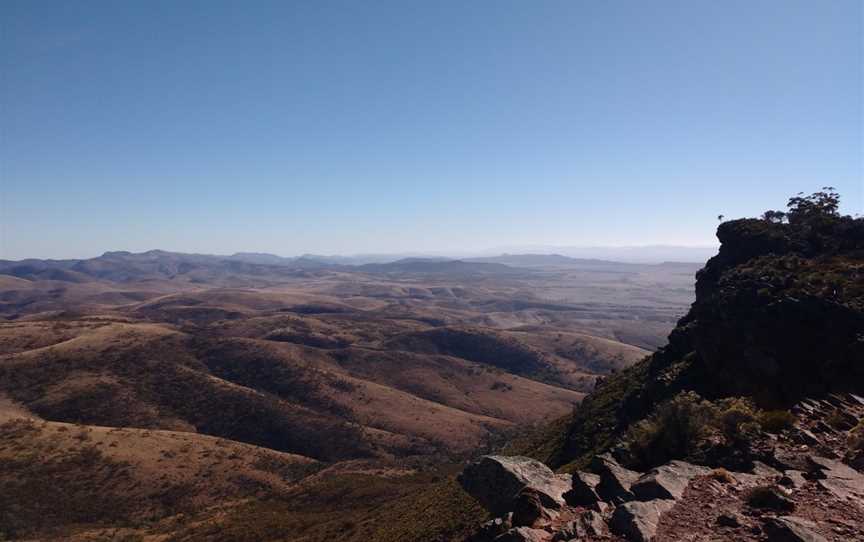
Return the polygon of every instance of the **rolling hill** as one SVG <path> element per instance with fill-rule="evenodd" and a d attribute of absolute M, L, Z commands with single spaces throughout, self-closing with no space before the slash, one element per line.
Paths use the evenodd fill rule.
<path fill-rule="evenodd" d="M 338 534 L 351 541 L 411 539 L 465 534 L 482 512 L 461 493 L 453 478 L 459 460 L 571 412 L 602 377 L 637 362 L 673 323 L 675 313 L 684 310 L 687 296 L 675 292 L 687 283 L 678 271 L 631 269 L 622 283 L 620 272 L 592 271 L 590 280 L 579 270 L 536 267 L 529 271 L 498 263 L 414 259 L 357 266 L 245 253 L 224 257 L 151 251 L 143 254 L 111 253 L 90 260 L 1 262 L 0 280 L 0 483 L 6 495 L 24 495 L 0 500 L 0 532 L 6 536 L 61 540 L 171 535 L 170 540 L 233 539 L 323 540 Z M 573 292 L 600 282 L 609 294 L 574 301 Z M 671 294 L 660 303 L 650 299 L 658 286 Z M 337 501 L 343 521 L 327 513 Z"/>

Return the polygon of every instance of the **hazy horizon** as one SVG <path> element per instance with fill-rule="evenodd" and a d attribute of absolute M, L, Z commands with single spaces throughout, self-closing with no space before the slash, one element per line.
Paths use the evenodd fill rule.
<path fill-rule="evenodd" d="M 773 1 L 615 3 L 486 1 L 467 3 L 340 2 L 74 3 L 8 1 L 0 6 L 0 259 L 87 257 L 111 250 L 217 253 L 264 252 L 282 255 L 479 252 L 507 246 L 716 246 L 717 216 L 746 217 L 782 207 L 790 195 L 832 185 L 842 194 L 844 213 L 864 213 L 862 3 L 851 1 Z"/>
<path fill-rule="evenodd" d="M 159 251 L 181 254 L 209 256 L 265 255 L 286 258 L 314 257 L 353 260 L 359 260 L 355 263 L 395 261 L 404 258 L 428 258 L 465 259 L 507 256 L 564 256 L 577 259 L 591 259 L 638 263 L 682 262 L 689 263 L 701 263 L 716 252 L 718 246 L 643 245 L 635 246 L 561 246 L 527 245 L 525 246 L 493 247 L 487 249 L 469 250 L 415 251 L 397 251 L 346 253 L 319 253 L 313 252 L 283 253 L 241 250 L 232 252 L 222 251 L 212 252 L 167 250 L 156 247 L 140 250 L 128 250 L 121 248 L 114 248 L 95 253 L 59 258 L 39 256 L 30 256 L 22 258 L 0 258 L 7 261 L 42 260 L 84 260 L 98 257 L 111 253 L 123 253 L 140 254 Z"/>

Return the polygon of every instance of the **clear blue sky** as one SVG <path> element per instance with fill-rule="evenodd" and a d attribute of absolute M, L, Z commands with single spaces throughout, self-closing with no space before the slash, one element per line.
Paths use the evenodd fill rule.
<path fill-rule="evenodd" d="M 106 250 L 161 249 L 218 253 L 251 250 L 283 254 L 466 250 L 518 244 L 569 245 L 713 244 L 718 214 L 739 218 L 782 206 L 790 195 L 832 184 L 845 196 L 845 212 L 864 213 L 862 146 L 862 2 L 856 0 L 634 1 L 248 1 L 4 1 L 0 3 L 0 138 L 0 258 L 94 256 Z"/>

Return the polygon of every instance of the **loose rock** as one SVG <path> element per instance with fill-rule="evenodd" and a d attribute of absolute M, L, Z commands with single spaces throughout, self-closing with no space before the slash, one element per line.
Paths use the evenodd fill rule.
<path fill-rule="evenodd" d="M 600 476 L 600 481 L 595 490 L 602 500 L 615 503 L 624 502 L 635 499 L 630 486 L 639 479 L 640 474 L 620 466 L 610 454 L 603 454 L 595 457 L 591 464 L 591 468 Z"/>
<path fill-rule="evenodd" d="M 835 460 L 811 455 L 808 459 L 810 469 L 809 473 L 811 477 L 818 480 L 818 484 L 841 500 L 855 500 L 864 504 L 864 475 L 845 464 Z"/>
<path fill-rule="evenodd" d="M 709 469 L 681 461 L 676 460 L 650 471 L 638 479 L 630 488 L 636 499 L 644 501 L 656 499 L 680 499 L 691 479 L 697 476 L 707 474 Z"/>
<path fill-rule="evenodd" d="M 600 476 L 591 473 L 581 472 L 577 472 L 572 477 L 572 489 L 564 494 L 564 498 L 568 504 L 575 506 L 591 506 L 596 504 L 601 499 L 597 493 L 596 489 L 600 482 Z"/>
<path fill-rule="evenodd" d="M 640 542 L 648 542 L 655 536 L 661 515 L 674 507 L 674 501 L 661 499 L 650 501 L 631 501 L 618 506 L 610 519 L 609 526 L 613 533 L 626 537 L 629 541 Z"/>
<path fill-rule="evenodd" d="M 516 456 L 484 456 L 468 465 L 460 475 L 458 479 L 463 488 L 494 515 L 502 515 L 511 509 L 515 496 L 526 487 L 535 490 L 544 507 L 557 508 L 564 504 L 563 494 L 571 489 L 572 482 L 570 475 L 559 475 L 554 473 L 544 464 L 531 458 Z"/>
<path fill-rule="evenodd" d="M 782 516 L 769 520 L 766 524 L 765 528 L 769 542 L 827 542 L 827 539 L 818 533 L 816 524 L 811 521 L 801 518 L 793 516 Z"/>
<path fill-rule="evenodd" d="M 586 510 L 576 519 L 565 524 L 553 538 L 553 541 L 568 541 L 588 537 L 601 536 L 605 534 L 606 528 L 603 518 L 598 512 L 591 510 Z"/>
<path fill-rule="evenodd" d="M 527 527 L 517 527 L 510 530 L 496 538 L 494 542 L 545 542 L 551 539 L 551 534 L 543 530 L 535 529 Z"/>

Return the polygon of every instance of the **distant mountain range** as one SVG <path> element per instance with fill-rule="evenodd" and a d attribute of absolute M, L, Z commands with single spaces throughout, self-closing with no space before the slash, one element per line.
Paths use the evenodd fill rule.
<path fill-rule="evenodd" d="M 651 263 L 674 262 L 703 263 L 709 258 L 717 254 L 718 247 L 714 246 L 688 246 L 666 245 L 631 246 L 598 246 L 590 247 L 535 245 L 530 246 L 500 247 L 483 256 L 494 256 L 500 254 L 555 254 L 577 259 L 602 260 L 629 263 Z"/>
<path fill-rule="evenodd" d="M 367 262 L 365 257 L 330 257 L 311 255 L 287 257 L 264 253 L 236 253 L 228 256 L 178 253 L 159 250 L 138 253 L 122 251 L 107 252 L 95 258 L 62 260 L 40 259 L 29 259 L 18 261 L 0 260 L 0 274 L 28 280 L 47 280 L 79 283 L 100 280 L 119 282 L 150 280 L 179 279 L 197 283 L 208 283 L 232 277 L 276 278 L 311 272 L 356 272 L 370 274 L 389 274 L 448 275 L 460 277 L 477 276 L 515 276 L 543 268 L 594 269 L 625 271 L 660 265 L 678 265 L 690 268 L 696 264 L 681 263 L 641 264 L 592 259 L 574 258 L 558 254 L 512 254 L 464 259 L 408 257 L 391 260 Z"/>

